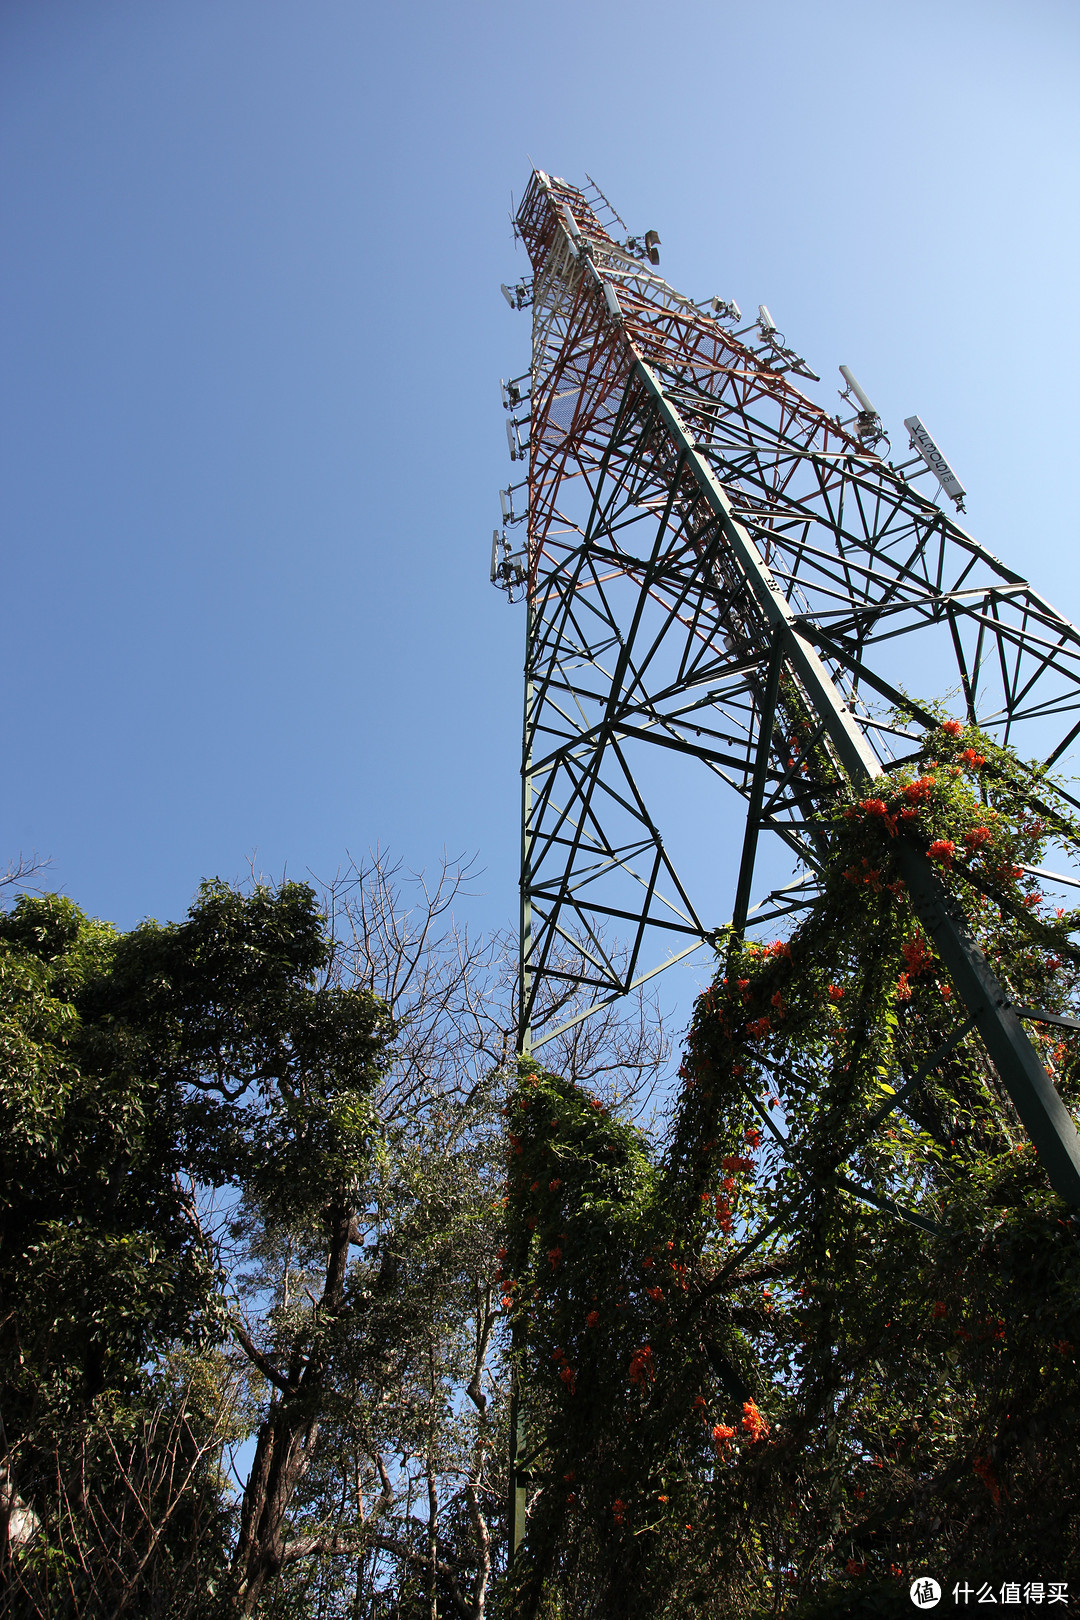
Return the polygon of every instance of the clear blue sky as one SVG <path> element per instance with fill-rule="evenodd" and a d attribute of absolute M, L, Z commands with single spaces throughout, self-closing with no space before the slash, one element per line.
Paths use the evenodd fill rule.
<path fill-rule="evenodd" d="M 919 412 L 968 485 L 968 526 L 1075 618 L 1080 617 L 1076 511 L 1079 11 L 1072 1 L 713 0 L 359 4 L 359 0 L 5 0 L 0 7 L 0 432 L 5 730 L 0 859 L 33 849 L 54 859 L 50 882 L 119 925 L 182 913 L 202 875 L 315 870 L 321 875 L 380 840 L 413 866 L 432 862 L 444 847 L 480 855 L 485 922 L 508 921 L 515 909 L 522 617 L 487 585 L 488 548 L 508 465 L 498 382 L 527 366 L 527 318 L 508 311 L 497 284 L 525 270 L 507 218 L 533 163 L 579 182 L 589 170 L 633 228 L 660 230 L 665 275 L 695 298 L 718 292 L 752 310 L 760 300 L 824 379 L 816 397 L 834 402 L 838 361 L 850 363 L 900 441 L 902 417 Z"/>

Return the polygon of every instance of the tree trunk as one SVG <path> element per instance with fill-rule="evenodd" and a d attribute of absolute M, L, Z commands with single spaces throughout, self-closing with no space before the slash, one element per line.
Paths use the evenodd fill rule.
<path fill-rule="evenodd" d="M 329 1214 L 330 1241 L 323 1292 L 313 1313 L 313 1347 L 307 1356 L 301 1343 L 295 1347 L 287 1376 L 275 1379 L 280 1389 L 259 1429 L 255 1455 L 244 1492 L 238 1542 L 233 1561 L 230 1612 L 239 1617 L 252 1615 L 268 1583 L 280 1571 L 289 1508 L 296 1488 L 305 1473 L 318 1432 L 329 1358 L 320 1327 L 340 1309 L 343 1297 L 353 1212 L 340 1207 Z M 261 1356 L 256 1363 L 265 1374 L 267 1360 Z"/>

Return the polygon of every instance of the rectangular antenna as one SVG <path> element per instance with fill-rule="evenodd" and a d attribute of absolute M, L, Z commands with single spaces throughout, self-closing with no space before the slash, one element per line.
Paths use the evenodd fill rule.
<path fill-rule="evenodd" d="M 964 511 L 963 501 L 966 491 L 948 462 L 918 416 L 912 416 L 903 422 L 910 435 L 911 447 L 916 450 L 928 468 L 938 480 L 943 490 L 955 503 L 959 511 Z"/>

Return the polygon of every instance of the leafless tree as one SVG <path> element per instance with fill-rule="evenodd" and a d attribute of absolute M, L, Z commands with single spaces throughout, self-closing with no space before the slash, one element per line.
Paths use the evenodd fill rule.
<path fill-rule="evenodd" d="M 281 1596 L 314 1581 L 340 1592 L 347 1567 L 351 1615 L 372 1615 L 380 1594 L 410 1595 L 432 1617 L 448 1608 L 464 1620 L 483 1620 L 501 1548 L 507 1409 L 506 1345 L 496 1284 L 504 1172 L 498 1106 L 515 1063 L 517 953 L 508 935 L 476 937 L 459 918 L 471 875 L 468 867 L 446 861 L 433 878 L 404 875 L 377 852 L 322 887 L 334 947 L 329 976 L 340 985 L 366 987 L 387 1004 L 396 1027 L 393 1062 L 375 1099 L 384 1146 L 379 1167 L 349 1225 L 320 1250 L 233 1221 L 230 1264 L 238 1281 L 236 1344 L 263 1412 L 253 1466 L 245 1482 L 236 1564 L 238 1613 L 273 1612 L 269 1577 L 277 1574 Z M 646 1103 L 667 1059 L 668 1040 L 656 1007 L 643 999 L 571 1025 L 543 1054 L 548 1064 L 632 1107 Z M 307 1345 L 318 1342 L 317 1324 L 331 1316 L 349 1328 L 301 1399 Z M 572 992 L 560 1012 L 564 1023 L 585 1005 Z"/>
<path fill-rule="evenodd" d="M 37 885 L 31 884 L 29 880 L 52 865 L 51 857 L 40 857 L 35 853 L 25 857 L 21 851 L 17 857 L 9 861 L 7 866 L 0 875 L 0 891 L 8 890 L 18 893 L 24 892 L 39 893 L 43 891 Z M 7 897 L 3 896 L 5 902 Z"/>
<path fill-rule="evenodd" d="M 52 1458 L 52 1490 L 34 1492 L 40 1513 L 15 1507 L 9 1492 L 6 1544 L 0 1574 L 0 1613 L 22 1616 L 136 1615 L 154 1620 L 183 1620 L 198 1613 L 204 1585 L 198 1564 L 212 1568 L 219 1561 L 227 1530 L 217 1483 L 222 1444 L 234 1425 L 235 1382 L 208 1375 L 202 1366 L 151 1407 L 131 1412 L 101 1404 L 75 1433 L 56 1437 Z"/>

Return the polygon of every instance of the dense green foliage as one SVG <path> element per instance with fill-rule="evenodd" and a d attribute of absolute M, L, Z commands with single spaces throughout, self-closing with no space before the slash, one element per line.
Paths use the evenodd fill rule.
<path fill-rule="evenodd" d="M 158 1346 L 201 1334 L 214 1282 L 177 1179 L 177 1133 L 167 1086 L 106 1051 L 109 1034 L 84 1021 L 80 1009 L 112 970 L 119 941 L 109 929 L 86 920 L 68 900 L 51 898 L 22 901 L 0 924 L 0 994 L 3 998 L 0 1088 L 0 1159 L 4 1184 L 0 1231 L 0 1287 L 4 1303 L 2 1353 L 12 1378 L 5 1391 L 5 1423 L 10 1435 L 42 1411 L 61 1422 L 87 1407 L 104 1388 L 125 1388 Z"/>
<path fill-rule="evenodd" d="M 371 1096 L 383 1069 L 389 1019 L 371 992 L 327 981 L 330 946 L 312 891 L 299 884 L 242 895 L 222 884 L 207 884 L 184 924 L 143 926 L 121 938 L 59 897 L 23 898 L 0 923 L 4 1207 L 0 1232 L 2 1400 L 13 1487 L 38 1517 L 38 1532 L 17 1562 L 17 1584 L 26 1612 L 110 1612 L 121 1601 L 145 1613 L 195 1612 L 227 1585 L 223 1569 L 228 1501 L 218 1472 L 221 1444 L 230 1431 L 220 1352 L 229 1317 L 219 1247 L 205 1225 L 209 1193 L 225 1194 L 234 1210 L 256 1211 L 263 1229 L 345 1223 L 346 1232 L 374 1147 Z M 321 1346 L 307 1343 L 304 1369 L 327 1357 Z M 246 1567 L 230 1580 L 251 1582 Z"/>
<path fill-rule="evenodd" d="M 502 1221 L 501 1125 L 492 1097 L 507 1031 L 492 1012 L 500 953 L 444 922 L 462 876 L 446 872 L 410 906 L 378 861 L 317 896 L 308 885 L 203 886 L 185 921 L 117 934 L 61 898 L 23 899 L 0 919 L 0 1093 L 4 1206 L 0 1227 L 0 1409 L 5 1423 L 0 1500 L 11 1534 L 0 1569 L 0 1611 L 6 1615 L 297 1616 L 481 1615 L 498 1573 L 502 1547 L 504 1394 L 499 1374 L 500 1314 L 493 1279 Z"/>
<path fill-rule="evenodd" d="M 1076 851 L 1080 837 L 1050 788 L 982 736 L 949 721 L 929 739 L 933 749 L 891 775 L 880 799 L 838 799 L 822 816 L 830 846 L 825 889 L 790 939 L 768 945 L 723 941 L 714 985 L 697 1002 L 669 1142 L 660 1153 L 573 1087 L 526 1066 L 511 1105 L 509 1301 L 529 1335 L 531 1442 L 537 1491 L 518 1577 L 521 1612 L 623 1616 L 910 1612 L 905 1583 L 916 1573 L 999 1581 L 1075 1577 L 1080 1531 L 1080 1252 L 1076 1217 L 1053 1194 L 992 1068 L 958 1012 L 954 988 L 915 917 L 895 858 L 904 838 L 935 860 L 1017 1005 L 1076 1014 L 1076 917 L 1048 907 L 1032 874 L 1051 840 Z M 1079 1095 L 1075 1037 L 1043 1023 L 1032 1036 L 1074 1112 Z"/>
<path fill-rule="evenodd" d="M 1077 915 L 1050 906 L 1033 871 L 1080 840 L 1054 788 L 976 732 L 949 721 L 862 801 L 834 786 L 817 813 L 827 852 L 823 890 L 786 941 L 719 940 L 716 978 L 696 1004 L 665 1141 L 631 1125 L 615 1101 L 628 1069 L 654 1072 L 660 1045 L 616 1025 L 568 1048 L 561 1077 L 526 1061 L 506 1085 L 507 1013 L 494 991 L 494 958 L 453 932 L 437 938 L 438 894 L 413 926 L 381 871 L 319 901 L 308 886 L 204 886 L 185 921 L 117 934 L 60 898 L 24 899 L 0 919 L 0 1404 L 8 1443 L 0 1487 L 22 1535 L 2 1567 L 5 1613 L 75 1615 L 480 1618 L 905 1614 L 913 1574 L 982 1581 L 1072 1578 L 1080 1531 L 1080 1253 L 1077 1217 L 1058 1201 L 909 901 L 899 851 L 928 853 L 1017 1006 L 1077 1015 Z M 531 1502 L 524 1553 L 503 1579 L 506 1326 L 512 1323 L 525 1390 Z M 1080 1100 L 1077 1037 L 1066 1028 L 1029 1020 L 1032 1040 L 1072 1110 Z M 237 1489 L 226 1475 L 237 1442 L 246 1442 Z M 594 1096 L 588 1074 L 613 1076 L 611 1093 Z"/>
<path fill-rule="evenodd" d="M 188 1420 L 188 1382 L 181 1363 L 204 1353 L 221 1332 L 220 1287 L 213 1256 L 199 1229 L 189 1188 L 182 1182 L 177 1098 L 165 1080 L 132 1064 L 107 1014 L 100 1022 L 86 1012 L 114 971 L 120 941 L 110 928 L 87 920 L 70 901 L 24 898 L 0 922 L 0 1156 L 4 1190 L 0 1216 L 0 1364 L 9 1485 L 38 1518 L 38 1533 L 19 1561 L 15 1592 L 7 1591 L 11 1612 L 64 1612 L 67 1598 L 115 1604 L 122 1597 L 133 1563 L 116 1544 L 129 1536 L 146 1552 L 146 1536 L 130 1526 L 136 1493 L 160 1524 L 142 1595 L 149 1613 L 165 1603 L 177 1569 L 188 1570 L 201 1554 L 221 1557 L 225 1530 L 216 1480 Z M 173 1502 L 159 1466 L 169 1448 L 188 1485 L 182 1503 Z M 148 1423 L 161 1444 L 156 1459 L 147 1454 Z M 86 1527 L 82 1538 L 58 1534 L 75 1519 Z M 213 1425 L 203 1387 L 192 1402 Z M 119 1527 L 99 1538 L 96 1523 Z"/>

